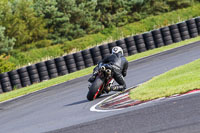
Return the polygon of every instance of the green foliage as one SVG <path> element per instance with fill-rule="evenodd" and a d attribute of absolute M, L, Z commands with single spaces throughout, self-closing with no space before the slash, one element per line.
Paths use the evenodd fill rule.
<path fill-rule="evenodd" d="M 31 2 L 27 2 L 26 0 L 17 0 L 19 1 L 15 1 L 12 3 L 9 2 L 1 4 L 0 6 L 4 8 L 2 8 L 0 9 L 2 14 L 2 17 L 0 17 L 0 25 L 1 25 L 6 28 L 5 33 L 5 35 L 11 37 L 9 38 L 14 38 L 16 39 L 16 43 L 15 47 L 18 48 L 32 42 L 40 40 L 45 39 L 45 38 L 47 34 L 47 30 L 45 28 L 44 30 L 45 22 L 41 17 L 36 17 L 34 10 L 31 7 Z"/>
<path fill-rule="evenodd" d="M 9 61 L 9 56 L 6 56 L 5 54 L 1 54 L 3 55 L 0 55 L 0 73 L 7 72 L 12 70 L 16 68 L 14 64 L 10 62 Z"/>
<path fill-rule="evenodd" d="M 8 54 L 12 51 L 15 44 L 15 39 L 13 38 L 11 39 L 7 37 L 6 38 L 4 34 L 5 28 L 5 27 L 0 26 L 0 54 L 6 53 L 7 54 Z"/>
<path fill-rule="evenodd" d="M 171 10 L 174 10 L 187 7 L 191 5 L 193 2 L 193 0 L 167 0 L 166 3 L 170 6 Z"/>
<path fill-rule="evenodd" d="M 28 0 L 30 1 L 22 0 L 2 0 L 0 3 L 0 25 L 5 28 L 4 36 L 9 40 L 16 39 L 15 49 L 12 51 L 10 61 L 16 64 L 25 65 L 32 62 L 36 62 L 47 58 L 54 57 L 68 53 L 78 51 L 84 49 L 107 42 L 111 42 L 124 37 L 140 33 L 164 26 L 194 17 L 199 16 L 200 12 L 199 10 L 200 6 L 197 0 L 142 0 L 67 0 Z M 184 9 L 172 12 L 171 11 L 182 8 Z M 191 8 L 184 8 L 189 6 L 191 6 Z"/>
<path fill-rule="evenodd" d="M 69 21 L 69 20 L 68 16 L 65 16 L 64 13 L 59 11 L 57 5 L 57 1 L 55 0 L 34 0 L 34 2 L 33 6 L 36 12 L 37 12 L 37 16 L 42 17 L 46 20 L 47 24 L 46 27 L 48 30 L 48 38 L 53 40 L 55 44 L 56 43 L 62 42 L 67 39 L 65 38 L 63 37 L 66 36 L 67 36 L 66 33 L 68 29 L 69 26 L 70 28 L 70 25 L 68 25 Z"/>
<path fill-rule="evenodd" d="M 147 18 L 137 22 L 125 25 L 126 26 L 115 28 L 117 27 L 112 27 L 104 29 L 103 31 L 97 34 L 89 35 L 82 38 L 76 39 L 72 41 L 67 41 L 63 46 L 63 50 L 66 52 L 68 52 L 73 49 L 81 50 L 86 48 L 89 47 L 96 46 L 94 45 L 105 43 L 103 42 L 108 42 L 122 38 L 127 36 L 141 33 L 165 26 L 183 21 L 191 18 L 196 17 L 200 15 L 200 4 L 197 4 L 197 5 L 184 9 L 182 9 L 175 11 L 167 13 L 162 14 L 157 16 L 153 16 L 147 17 Z"/>
<path fill-rule="evenodd" d="M 5 36 L 16 39 L 15 47 L 13 48 L 23 51 L 27 51 L 38 47 L 38 43 L 43 40 L 52 40 L 50 45 L 47 41 L 47 45 L 43 44 L 39 46 L 40 47 L 46 47 L 46 46 L 58 44 L 58 43 L 69 44 L 68 42 L 85 36 L 85 35 L 92 34 L 99 32 L 105 32 L 104 29 L 107 28 L 120 27 L 132 22 L 139 21 L 149 16 L 156 15 L 174 10 L 191 6 L 193 4 L 198 2 L 198 0 L 131 0 L 27 0 L 2 0 L 0 3 L 0 25 L 6 28 L 5 32 Z"/>

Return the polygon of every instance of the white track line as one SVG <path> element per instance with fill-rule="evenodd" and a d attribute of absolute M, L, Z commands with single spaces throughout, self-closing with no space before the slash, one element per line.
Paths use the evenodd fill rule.
<path fill-rule="evenodd" d="M 122 110 L 127 108 L 114 109 L 106 110 L 96 109 L 96 107 L 108 99 L 114 96 L 120 94 L 118 93 L 122 93 L 120 92 L 117 93 L 112 95 L 105 99 L 94 105 L 90 108 L 90 111 L 97 112 L 106 112 L 117 111 Z M 151 103 L 161 101 L 165 99 L 171 100 L 177 98 L 189 95 L 200 93 L 200 91 L 194 91 L 196 92 L 192 92 L 187 94 L 179 95 L 181 96 L 174 95 L 170 97 L 165 97 L 161 98 L 146 102 L 142 103 L 138 105 L 137 106 Z M 133 87 L 129 88 L 130 89 Z"/>
<path fill-rule="evenodd" d="M 96 109 L 96 107 L 108 99 L 109 99 L 114 96 L 120 94 L 118 93 L 122 93 L 120 92 L 117 93 L 112 95 L 103 100 L 98 103 L 94 105 L 90 108 L 90 111 L 95 112 L 105 112 L 118 111 L 123 109 L 125 108 L 119 109 L 105 110 Z M 135 87 L 136 86 L 132 87 L 131 87 L 126 90 L 127 91 L 129 89 L 131 89 Z M 127 94 L 126 92 L 125 94 Z M 123 95 L 124 95 L 124 94 L 123 93 Z"/>

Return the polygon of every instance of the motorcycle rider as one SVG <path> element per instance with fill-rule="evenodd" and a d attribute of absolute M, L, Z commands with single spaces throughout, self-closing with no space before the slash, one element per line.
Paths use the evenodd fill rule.
<path fill-rule="evenodd" d="M 95 79 L 98 72 L 98 65 L 102 64 L 110 64 L 112 72 L 113 72 L 113 76 L 114 80 L 120 85 L 115 85 L 107 88 L 107 91 L 122 91 L 126 89 L 126 85 L 125 81 L 123 77 L 125 77 L 127 75 L 128 63 L 128 62 L 125 57 L 124 57 L 122 48 L 118 46 L 116 46 L 112 49 L 112 53 L 111 55 L 106 57 L 100 62 L 98 64 L 95 68 L 94 68 L 92 77 L 90 77 L 88 81 L 92 83 Z"/>

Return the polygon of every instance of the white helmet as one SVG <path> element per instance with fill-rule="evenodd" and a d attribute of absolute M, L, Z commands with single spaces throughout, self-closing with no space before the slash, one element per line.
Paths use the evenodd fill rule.
<path fill-rule="evenodd" d="M 112 48 L 112 54 L 114 54 L 121 53 L 123 57 L 123 51 L 121 47 L 117 46 L 116 46 Z"/>

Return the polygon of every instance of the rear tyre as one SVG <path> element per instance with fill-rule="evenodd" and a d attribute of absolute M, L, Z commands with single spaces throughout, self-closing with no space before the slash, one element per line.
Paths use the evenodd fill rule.
<path fill-rule="evenodd" d="M 97 76 L 95 80 L 89 88 L 89 91 L 87 95 L 87 99 L 90 101 L 94 100 L 94 97 L 100 87 L 102 86 L 103 82 L 98 76 Z"/>

